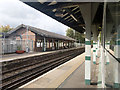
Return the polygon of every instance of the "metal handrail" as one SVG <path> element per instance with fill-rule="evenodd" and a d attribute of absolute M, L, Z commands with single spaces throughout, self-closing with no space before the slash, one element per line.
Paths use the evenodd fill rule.
<path fill-rule="evenodd" d="M 114 56 L 114 55 L 110 53 L 110 51 L 105 48 L 104 48 L 114 59 L 120 63 L 120 60 Z"/>

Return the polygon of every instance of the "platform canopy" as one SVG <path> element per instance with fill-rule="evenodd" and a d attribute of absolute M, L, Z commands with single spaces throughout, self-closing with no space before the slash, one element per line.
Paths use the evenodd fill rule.
<path fill-rule="evenodd" d="M 59 41 L 59 39 L 62 40 L 75 41 L 76 41 L 76 40 L 67 36 L 62 35 L 55 33 L 51 32 L 38 28 L 27 25 L 22 24 L 18 26 L 12 30 L 6 33 L 6 37 L 12 36 L 12 35 L 22 28 L 27 28 L 28 26 L 28 29 L 34 33 L 43 37 L 50 38 L 58 39 Z"/>
<path fill-rule="evenodd" d="M 92 3 L 90 2 L 57 2 L 54 0 L 48 0 L 50 1 L 44 0 L 30 0 L 29 2 L 26 0 L 20 0 L 23 2 L 39 11 L 47 15 L 60 22 L 68 26 L 81 33 L 84 33 L 85 29 L 85 22 L 81 13 L 80 7 L 78 6 L 82 5 L 86 5 L 88 3 Z M 96 9 L 97 12 L 93 12 L 95 15 L 92 20 L 92 23 L 96 23 L 100 25 L 98 26 L 102 26 L 101 23 L 102 23 L 103 7 L 103 2 L 95 2 L 91 4 L 95 4 L 92 6 L 99 5 L 93 9 Z M 45 1 L 47 2 L 44 2 Z"/>

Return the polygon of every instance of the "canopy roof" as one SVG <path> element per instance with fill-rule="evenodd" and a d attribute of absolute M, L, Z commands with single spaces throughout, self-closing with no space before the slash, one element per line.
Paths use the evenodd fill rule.
<path fill-rule="evenodd" d="M 42 2 L 45 0 L 42 0 L 40 3 L 40 0 L 35 1 L 31 0 L 29 1 L 31 2 L 25 2 L 25 0 L 20 0 L 23 2 L 39 11 L 47 15 L 60 22 L 72 28 L 81 33 L 83 33 L 85 30 L 85 22 L 81 13 L 80 7 L 78 7 L 82 4 L 91 3 L 89 2 L 55 2 L 52 0 L 50 1 L 52 2 Z M 95 19 L 93 19 L 92 23 L 97 23 L 101 24 L 102 23 L 103 9 L 103 2 L 95 2 L 100 4 L 99 5 L 97 9 L 97 11 L 95 15 Z"/>
<path fill-rule="evenodd" d="M 58 34 L 44 30 L 30 26 L 22 24 L 20 25 L 13 30 L 12 30 L 7 33 L 8 35 L 9 36 L 13 34 L 14 32 L 15 34 L 17 30 L 20 30 L 20 28 L 27 28 L 27 26 L 29 30 L 41 36 L 49 38 L 61 39 L 64 40 L 75 41 L 75 39 L 71 38 L 70 37 Z"/>

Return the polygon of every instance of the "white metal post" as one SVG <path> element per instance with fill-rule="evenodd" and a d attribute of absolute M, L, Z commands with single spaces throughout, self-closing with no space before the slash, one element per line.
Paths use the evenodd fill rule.
<path fill-rule="evenodd" d="M 97 46 L 97 35 L 96 26 L 94 25 L 92 25 L 93 35 L 93 63 L 96 64 L 96 58 Z"/>
<path fill-rule="evenodd" d="M 96 43 L 97 42 L 93 41 L 93 63 L 96 64 Z"/>
<path fill-rule="evenodd" d="M 85 83 L 89 85 L 90 85 L 91 79 L 91 34 L 90 25 L 86 25 L 86 32 L 85 45 L 85 55 L 86 53 L 85 58 Z"/>
<path fill-rule="evenodd" d="M 54 43 L 52 38 L 52 51 L 54 49 L 53 44 Z"/>
<path fill-rule="evenodd" d="M 44 37 L 43 49 L 43 51 L 46 51 L 46 38 Z"/>
<path fill-rule="evenodd" d="M 107 31 L 106 36 L 106 45 L 105 46 L 108 51 L 110 48 L 110 44 L 111 36 L 111 32 L 113 28 L 113 24 L 114 26 L 113 22 L 107 22 L 106 25 L 106 33 Z M 108 54 L 107 55 L 108 52 L 106 50 L 106 64 L 109 64 L 110 62 L 110 60 Z"/>
<path fill-rule="evenodd" d="M 110 62 L 109 57 L 107 53 L 108 53 L 106 50 L 105 54 L 106 52 L 106 64 L 110 64 L 108 63 Z M 106 49 L 109 50 L 110 48 L 110 41 L 107 41 L 106 44 Z"/>
<path fill-rule="evenodd" d="M 57 47 L 59 50 L 59 39 L 57 43 Z"/>
<path fill-rule="evenodd" d="M 91 23 L 92 17 L 91 10 L 92 6 L 91 8 L 91 3 L 88 4 L 87 3 L 84 7 L 84 5 L 80 5 L 81 12 L 83 17 L 85 21 L 86 32 L 85 45 L 85 83 L 86 85 L 90 85 L 91 83 Z"/>
<path fill-rule="evenodd" d="M 101 65 L 101 69 L 102 83 L 102 88 L 105 88 L 105 41 L 106 27 L 106 2 L 104 2 L 104 8 L 103 13 L 103 17 L 102 30 L 101 41 L 102 39 L 101 43 L 102 41 L 102 47 L 101 50 L 102 48 L 102 52 Z"/>
<path fill-rule="evenodd" d="M 102 88 L 105 88 L 105 61 L 104 63 L 105 59 L 105 53 L 103 45 L 101 48 L 101 56 L 102 54 L 101 59 L 101 70 L 102 82 Z"/>
<path fill-rule="evenodd" d="M 114 87 L 116 88 L 120 88 L 120 63 L 117 61 L 115 61 L 114 66 Z M 120 59 L 120 24 L 117 28 L 117 34 L 116 39 L 115 52 L 115 56 L 119 61 Z"/>

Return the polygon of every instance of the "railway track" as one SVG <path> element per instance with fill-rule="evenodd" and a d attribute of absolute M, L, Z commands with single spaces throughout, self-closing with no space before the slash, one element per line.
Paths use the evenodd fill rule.
<path fill-rule="evenodd" d="M 29 58 L 22 59 L 15 61 L 7 63 L 9 62 L 7 62 L 2 65 L 2 84 L 1 86 L 2 90 L 11 89 L 15 89 L 21 86 L 22 85 L 23 85 L 31 80 L 32 80 L 41 75 L 58 66 L 68 61 L 78 55 L 84 52 L 84 48 L 76 48 L 78 49 L 62 50 L 57 52 L 57 51 L 54 53 L 47 54 L 39 56 L 32 57 L 31 59 L 27 59 Z M 34 60 L 31 60 L 33 59 L 34 57 Z"/>

